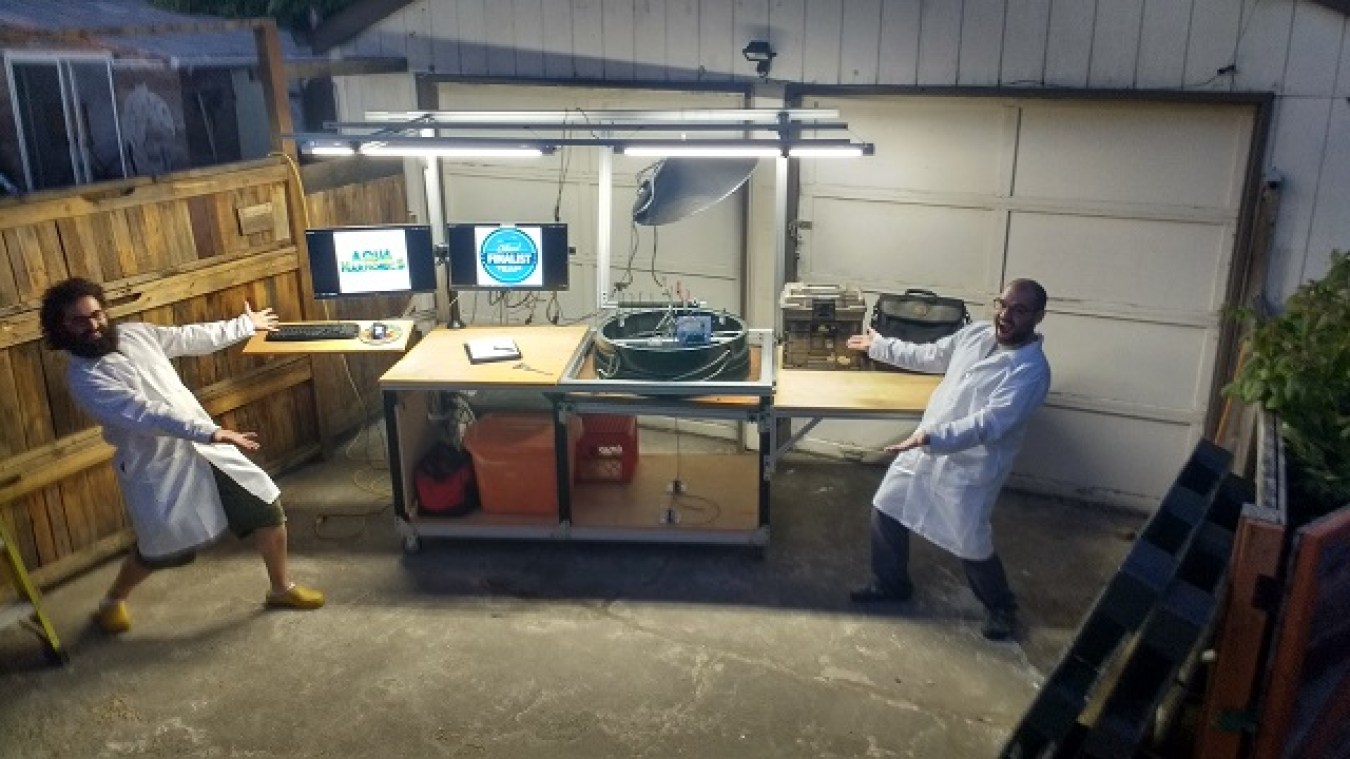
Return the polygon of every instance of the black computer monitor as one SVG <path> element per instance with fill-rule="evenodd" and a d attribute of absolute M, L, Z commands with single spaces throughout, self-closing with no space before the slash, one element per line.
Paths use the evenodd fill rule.
<path fill-rule="evenodd" d="M 561 223 L 468 223 L 454 222 L 447 225 L 447 239 L 450 288 L 460 290 L 524 290 L 547 291 L 568 290 L 569 284 L 567 224 Z"/>
<path fill-rule="evenodd" d="M 314 294 L 317 299 L 385 295 L 395 295 L 437 291 L 435 250 L 429 225 L 380 225 L 309 229 L 306 236 Z"/>

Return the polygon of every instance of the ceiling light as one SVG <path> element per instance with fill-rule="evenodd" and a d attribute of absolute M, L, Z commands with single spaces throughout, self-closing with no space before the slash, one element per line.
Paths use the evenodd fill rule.
<path fill-rule="evenodd" d="M 675 144 L 631 145 L 624 147 L 622 151 L 624 155 L 633 156 L 664 157 L 672 156 L 693 157 L 775 157 L 783 154 L 779 146 L 763 146 L 745 145 L 741 146 L 723 145 L 702 145 L 692 142 L 685 144 Z"/>
<path fill-rule="evenodd" d="M 375 157 L 520 157 L 524 158 L 539 157 L 554 150 L 541 146 L 524 146 L 508 147 L 504 146 L 442 145 L 393 145 L 377 143 L 367 143 L 360 146 L 360 154 Z"/>
<path fill-rule="evenodd" d="M 333 144 L 321 145 L 310 144 L 302 146 L 302 151 L 317 156 L 352 156 L 356 154 L 356 149 L 351 145 L 345 145 Z"/>
<path fill-rule="evenodd" d="M 818 146 L 802 145 L 791 147 L 787 154 L 792 157 L 858 157 L 874 154 L 873 146 L 869 144 L 850 144 L 848 145 L 826 146 Z"/>

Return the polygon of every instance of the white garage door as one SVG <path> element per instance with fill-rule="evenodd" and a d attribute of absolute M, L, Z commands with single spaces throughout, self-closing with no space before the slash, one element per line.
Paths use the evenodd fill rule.
<path fill-rule="evenodd" d="M 977 319 L 990 317 L 989 303 L 1009 278 L 1032 277 L 1044 284 L 1050 295 L 1049 312 L 1041 327 L 1055 378 L 1046 406 L 1035 418 L 1011 484 L 1033 490 L 1147 508 L 1154 506 L 1203 432 L 1209 406 L 1226 288 L 1232 268 L 1239 212 L 1252 134 L 1253 110 L 1247 106 L 911 97 L 821 99 L 804 105 L 839 109 L 855 133 L 876 144 L 876 156 L 866 160 L 802 162 L 799 279 L 859 284 L 871 295 L 919 287 L 965 298 Z M 822 424 L 823 443 L 871 449 L 898 435 L 895 426 Z"/>

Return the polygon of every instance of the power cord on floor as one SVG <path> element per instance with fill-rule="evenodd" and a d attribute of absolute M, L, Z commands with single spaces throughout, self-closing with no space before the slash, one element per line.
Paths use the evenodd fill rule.
<path fill-rule="evenodd" d="M 681 431 L 678 417 L 675 421 L 675 475 L 668 487 L 667 491 L 670 496 L 660 518 L 661 524 L 674 524 L 678 523 L 690 526 L 706 525 L 716 521 L 721 513 L 720 504 L 715 500 L 688 492 L 688 487 L 681 476 L 682 453 L 681 442 Z M 709 512 L 708 516 L 700 521 L 692 522 L 686 521 L 682 515 L 685 511 L 697 513 Z M 686 501 L 701 502 L 707 506 L 693 506 L 685 505 L 681 510 L 676 507 Z"/>
<path fill-rule="evenodd" d="M 364 464 L 353 469 L 350 478 L 353 486 L 374 496 L 380 505 L 373 509 L 355 512 L 322 512 L 315 515 L 312 524 L 313 534 L 322 540 L 349 540 L 360 536 L 366 529 L 366 518 L 383 514 L 392 506 L 392 484 L 388 481 L 389 474 L 387 458 L 382 455 L 387 448 L 383 423 L 366 424 L 359 433 L 351 439 L 344 448 L 344 459 Z M 359 526 L 354 530 L 340 534 L 328 534 L 323 529 L 323 525 L 339 519 L 359 519 Z M 357 444 L 364 440 L 365 454 L 363 458 L 354 454 Z M 371 443 L 378 438 L 380 445 L 375 454 L 371 454 Z M 378 431 L 378 436 L 372 433 L 372 429 Z M 366 407 L 362 401 L 363 413 Z"/>

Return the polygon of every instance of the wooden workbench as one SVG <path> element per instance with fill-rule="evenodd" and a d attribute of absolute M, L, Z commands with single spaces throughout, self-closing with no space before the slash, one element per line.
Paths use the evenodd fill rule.
<path fill-rule="evenodd" d="M 768 485 L 775 461 L 822 419 L 919 418 L 941 377 L 893 372 L 786 370 L 764 369 L 775 353 L 770 334 L 760 353 L 752 351 L 751 383 L 714 382 L 719 391 L 706 395 L 634 391 L 621 382 L 597 383 L 589 359 L 591 330 L 584 326 L 480 326 L 434 330 L 382 377 L 396 514 L 406 550 L 417 551 L 422 536 L 681 542 L 763 546 L 769 535 Z M 416 462 L 440 434 L 433 420 L 445 414 L 443 393 L 467 392 L 481 398 L 481 391 L 515 391 L 514 397 L 546 398 L 554 420 L 558 473 L 567 473 L 570 456 L 565 421 L 578 413 L 631 414 L 680 418 L 716 418 L 756 425 L 760 431 L 759 451 L 731 455 L 684 453 L 684 465 L 668 454 L 644 452 L 630 482 L 573 482 L 564 474 L 558 477 L 558 513 L 534 514 L 475 513 L 457 520 L 420 515 L 412 488 Z M 513 339 L 521 358 L 475 365 L 469 361 L 464 347 L 467 340 Z M 777 420 L 807 419 L 802 431 L 780 446 L 774 433 Z M 673 477 L 689 488 L 685 496 L 669 495 Z M 683 511 L 671 521 L 672 502 Z M 522 470 L 522 478 L 540 475 Z"/>

